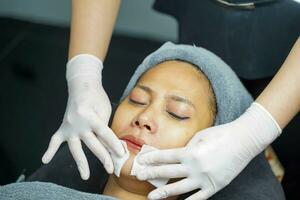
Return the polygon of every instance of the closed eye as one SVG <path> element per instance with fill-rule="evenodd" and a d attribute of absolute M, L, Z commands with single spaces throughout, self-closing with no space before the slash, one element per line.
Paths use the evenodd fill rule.
<path fill-rule="evenodd" d="M 178 120 L 185 120 L 191 118 L 189 117 L 182 117 L 175 114 L 171 112 L 167 111 L 168 113 L 169 114 L 173 117 L 177 119 Z"/>
<path fill-rule="evenodd" d="M 166 111 L 170 116 L 178 120 L 185 120 L 191 118 L 189 117 L 182 117 L 175 114 L 171 112 L 167 111 Z M 128 98 L 129 103 L 136 105 L 148 105 L 145 103 L 139 102 L 129 98 L 129 100 Z"/>
<path fill-rule="evenodd" d="M 129 103 L 133 104 L 142 105 L 146 105 L 146 103 L 139 102 L 132 99 L 129 99 Z"/>

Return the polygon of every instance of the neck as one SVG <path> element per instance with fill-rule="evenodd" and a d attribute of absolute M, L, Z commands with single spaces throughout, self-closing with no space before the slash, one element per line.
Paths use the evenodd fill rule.
<path fill-rule="evenodd" d="M 135 188 L 129 187 L 133 184 L 128 184 L 128 181 L 126 185 L 121 182 L 123 181 L 118 181 L 116 176 L 112 175 L 110 175 L 107 183 L 103 192 L 103 194 L 115 197 L 119 199 L 126 200 L 147 200 L 147 193 L 139 192 L 137 192 L 137 188 Z"/>
<path fill-rule="evenodd" d="M 145 181 L 138 181 L 137 179 L 133 178 L 119 177 L 119 178 L 114 175 L 110 175 L 107 183 L 102 194 L 114 197 L 118 199 L 127 200 L 148 200 L 147 196 L 151 191 L 155 189 L 156 188 L 149 183 Z M 177 199 L 178 195 L 173 197 L 168 198 L 165 200 L 173 200 Z"/>

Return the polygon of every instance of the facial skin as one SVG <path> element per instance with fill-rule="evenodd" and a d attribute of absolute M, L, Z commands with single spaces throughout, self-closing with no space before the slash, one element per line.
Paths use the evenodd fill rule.
<path fill-rule="evenodd" d="M 211 92 L 208 81 L 205 76 L 198 71 L 190 63 L 175 61 L 166 61 L 157 65 L 146 72 L 140 79 L 136 85 L 125 99 L 121 102 L 116 111 L 112 123 L 112 129 L 120 139 L 126 135 L 132 135 L 142 140 L 147 144 L 160 149 L 176 148 L 185 146 L 195 133 L 213 125 L 214 114 L 212 113 L 211 105 L 208 97 Z M 133 160 L 139 151 L 129 146 L 130 156 L 121 171 L 121 177 L 118 178 L 114 176 L 112 181 L 120 186 L 127 191 L 145 196 L 154 188 L 150 183 L 137 180 L 134 176 L 130 176 L 131 169 Z"/>

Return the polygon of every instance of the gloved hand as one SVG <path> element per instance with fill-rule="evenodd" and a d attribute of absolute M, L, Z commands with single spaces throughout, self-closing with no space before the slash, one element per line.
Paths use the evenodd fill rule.
<path fill-rule="evenodd" d="M 143 180 L 158 178 L 184 178 L 176 182 L 157 188 L 148 195 L 148 199 L 160 199 L 189 192 L 198 189 L 202 189 L 186 199 L 192 200 L 207 199 L 227 185 L 238 175 L 253 158 L 261 152 L 281 133 L 281 129 L 271 115 L 258 103 L 253 103 L 244 114 L 232 122 L 203 130 L 197 133 L 184 148 L 161 150 L 154 151 L 141 155 L 138 161 L 141 164 L 150 164 L 165 163 L 165 165 L 153 167 L 148 167 L 137 174 L 138 179 Z"/>
<path fill-rule="evenodd" d="M 55 153 L 56 153 L 62 142 L 67 141 L 69 146 L 70 151 L 75 160 L 82 178 L 84 180 L 88 179 L 90 174 L 87 160 L 82 148 L 80 139 L 81 139 L 87 146 L 97 157 L 103 164 L 108 173 L 112 173 L 114 169 L 110 152 L 115 154 L 121 156 L 125 153 L 124 149 L 120 141 L 113 132 L 107 125 L 111 114 L 111 105 L 108 97 L 102 85 L 102 77 L 101 75 L 103 67 L 102 61 L 93 55 L 85 54 L 80 54 L 68 61 L 67 65 L 66 76 L 68 87 L 69 96 L 66 111 L 61 125 L 57 131 L 52 137 L 47 150 L 42 158 L 42 162 L 46 163 L 50 162 Z"/>

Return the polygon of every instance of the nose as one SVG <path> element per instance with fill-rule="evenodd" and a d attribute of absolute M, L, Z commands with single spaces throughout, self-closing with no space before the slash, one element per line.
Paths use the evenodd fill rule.
<path fill-rule="evenodd" d="M 141 113 L 132 121 L 132 125 L 141 129 L 143 129 L 147 130 L 147 132 L 154 134 L 157 130 L 157 123 L 155 122 L 153 113 L 152 113 L 149 111 L 145 111 Z"/>

